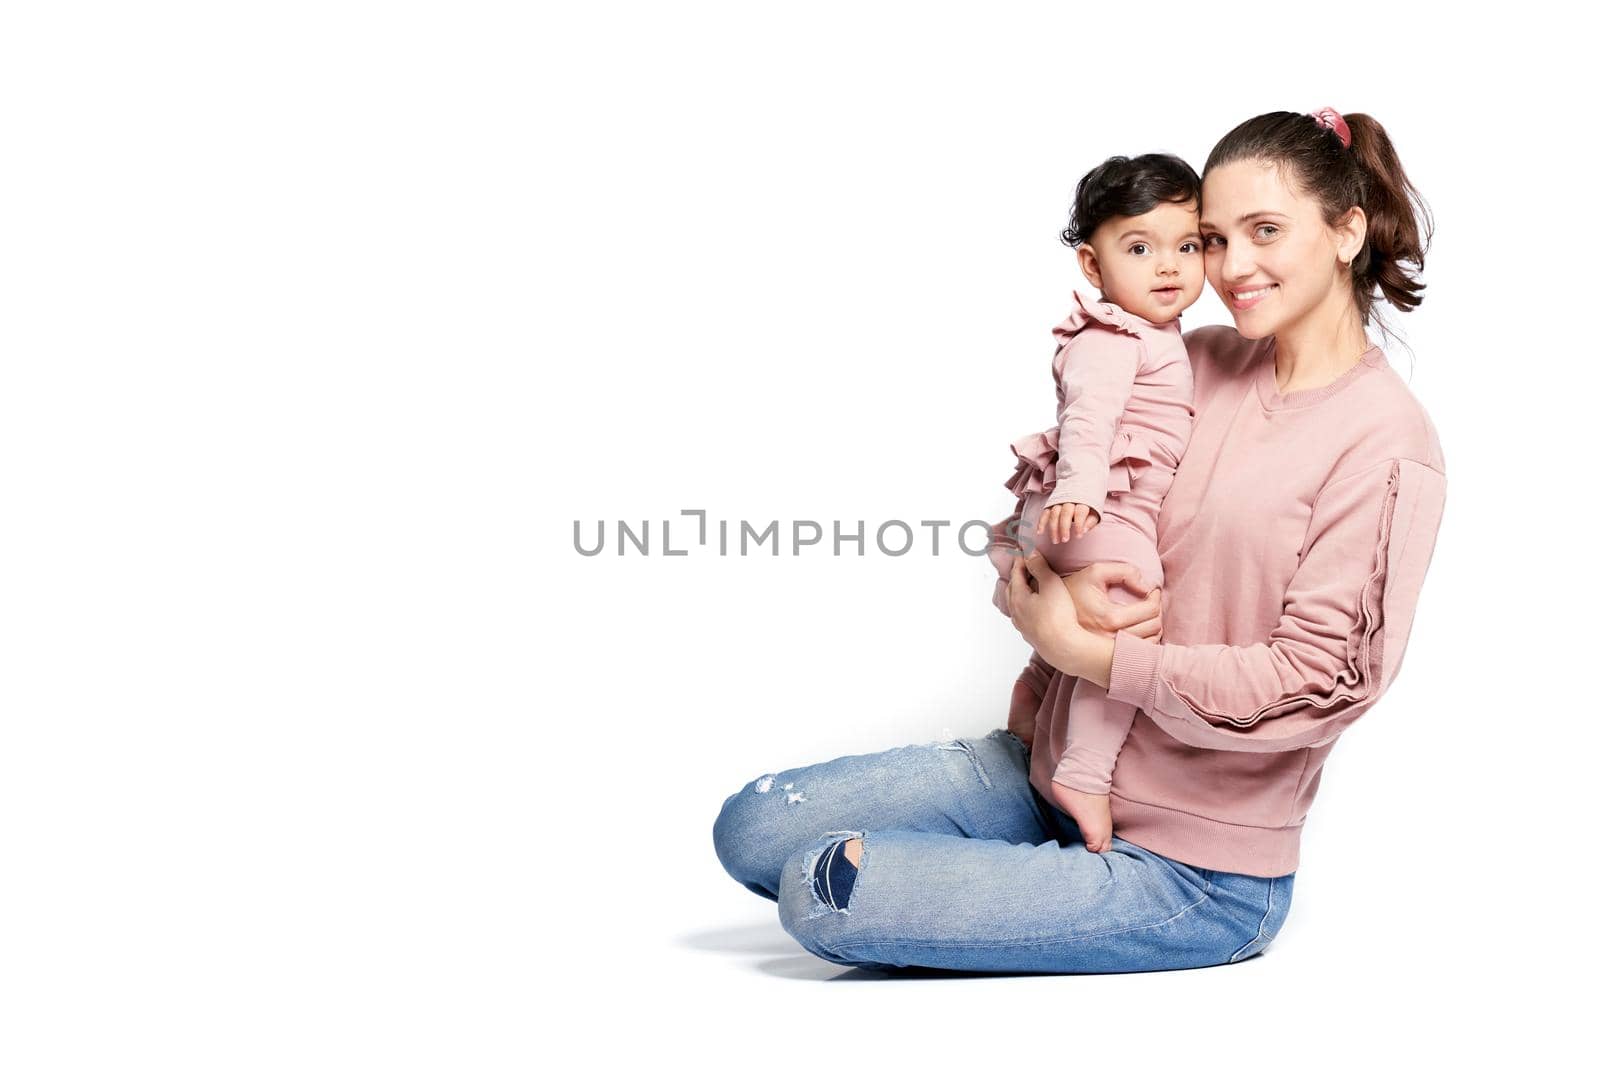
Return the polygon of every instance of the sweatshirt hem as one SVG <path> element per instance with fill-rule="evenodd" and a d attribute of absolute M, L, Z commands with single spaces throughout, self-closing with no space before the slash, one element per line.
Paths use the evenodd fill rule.
<path fill-rule="evenodd" d="M 1115 835 L 1169 859 L 1208 870 L 1262 877 L 1277 877 L 1294 873 L 1298 865 L 1299 845 L 1303 824 L 1281 827 L 1261 827 L 1222 822 L 1188 812 L 1132 800 L 1114 791 L 1109 795 Z"/>

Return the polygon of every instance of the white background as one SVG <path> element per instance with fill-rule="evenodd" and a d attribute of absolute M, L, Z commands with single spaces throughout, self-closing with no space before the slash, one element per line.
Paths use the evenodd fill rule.
<path fill-rule="evenodd" d="M 44 5 L 8 11 L 0 28 L 3 632 L 0 643 L 0 1055 L 9 1063 L 519 1063 L 692 1048 L 708 1063 L 1346 1059 L 1378 1041 L 1401 1051 L 1494 1051 L 1566 1044 L 1591 948 L 1594 744 L 1589 559 L 1596 251 L 1589 39 L 1541 4 L 1412 15 L 1401 5 L 617 5 L 321 4 Z M 710 828 L 723 798 L 763 772 L 1000 726 L 1025 644 L 987 603 L 988 563 L 920 542 L 908 555 L 662 556 L 660 522 L 689 507 L 735 523 L 995 519 L 1007 513 L 1008 441 L 1052 417 L 1049 333 L 1082 280 L 1059 238 L 1077 177 L 1109 154 L 1174 151 L 1200 167 L 1215 140 L 1254 113 L 1328 105 L 1383 121 L 1438 218 L 1425 302 L 1386 350 L 1438 426 L 1450 478 L 1445 516 L 1402 673 L 1382 703 L 1339 742 L 1308 821 L 1291 916 L 1268 954 L 1237 967 L 1127 976 L 868 981 L 807 955 L 716 862 Z M 652 554 L 579 556 L 572 529 L 651 520 Z M 1183 324 L 1229 321 L 1209 290 Z"/>

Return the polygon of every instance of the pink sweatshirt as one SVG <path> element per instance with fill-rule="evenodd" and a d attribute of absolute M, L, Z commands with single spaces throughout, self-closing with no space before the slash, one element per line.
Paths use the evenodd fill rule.
<path fill-rule="evenodd" d="M 1140 708 L 1111 776 L 1110 804 L 1116 835 L 1173 859 L 1219 871 L 1274 877 L 1296 871 L 1302 827 L 1334 740 L 1385 692 L 1399 669 L 1442 514 L 1446 489 L 1443 456 L 1434 426 L 1379 347 L 1370 347 L 1357 365 L 1328 386 L 1281 395 L 1276 387 L 1273 339 L 1246 340 L 1228 326 L 1205 326 L 1183 336 L 1193 370 L 1195 416 L 1192 435 L 1158 515 L 1157 535 L 1165 577 L 1162 642 L 1117 633 L 1108 695 Z M 1023 676 L 1042 695 L 1029 778 L 1044 796 L 1061 757 L 1052 720 L 1067 713 L 1076 678 L 1058 673 L 1035 654 Z"/>

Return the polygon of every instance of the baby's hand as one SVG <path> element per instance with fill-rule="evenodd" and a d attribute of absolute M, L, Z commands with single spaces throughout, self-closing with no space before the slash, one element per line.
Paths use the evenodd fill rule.
<path fill-rule="evenodd" d="M 1070 541 L 1073 530 L 1080 538 L 1099 524 L 1098 514 L 1086 504 L 1076 503 L 1062 503 L 1045 509 L 1036 525 L 1035 533 L 1049 536 L 1052 544 Z"/>

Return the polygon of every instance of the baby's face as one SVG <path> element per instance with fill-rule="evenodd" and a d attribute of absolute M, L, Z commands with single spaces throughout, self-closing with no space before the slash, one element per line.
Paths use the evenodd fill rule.
<path fill-rule="evenodd" d="M 1101 289 L 1106 299 L 1150 321 L 1160 323 L 1174 319 L 1198 299 L 1205 284 L 1204 254 L 1199 229 L 1198 202 L 1192 201 L 1182 204 L 1166 202 L 1139 216 L 1115 216 L 1102 223 L 1078 253 L 1087 278 Z"/>

